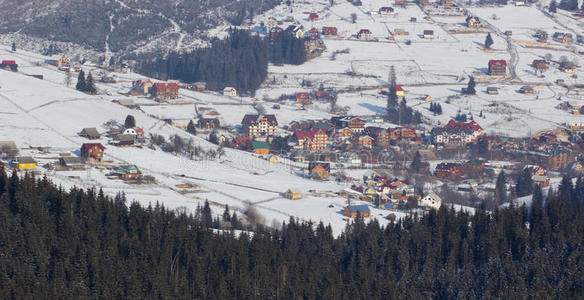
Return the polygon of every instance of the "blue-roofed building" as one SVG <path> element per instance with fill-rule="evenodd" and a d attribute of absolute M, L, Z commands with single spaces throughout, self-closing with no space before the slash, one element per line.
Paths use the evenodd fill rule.
<path fill-rule="evenodd" d="M 368 217 L 371 215 L 371 211 L 368 205 L 350 205 L 344 208 L 343 214 L 348 217 L 353 218 L 357 217 L 359 215 L 363 217 Z"/>

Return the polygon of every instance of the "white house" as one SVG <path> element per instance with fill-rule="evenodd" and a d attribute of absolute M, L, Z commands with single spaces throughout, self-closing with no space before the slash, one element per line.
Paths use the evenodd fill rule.
<path fill-rule="evenodd" d="M 231 87 L 225 87 L 223 90 L 223 95 L 226 96 L 236 97 L 237 96 L 237 92 L 235 88 Z"/>
<path fill-rule="evenodd" d="M 438 210 L 441 206 L 442 202 L 442 200 L 436 193 L 432 192 L 422 198 L 421 203 L 422 207 L 430 209 L 434 209 Z"/>

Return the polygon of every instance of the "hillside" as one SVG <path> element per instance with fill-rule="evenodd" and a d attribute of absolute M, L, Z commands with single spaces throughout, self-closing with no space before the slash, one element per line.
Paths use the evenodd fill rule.
<path fill-rule="evenodd" d="M 179 0 L 159 1 L 155 0 L 137 1 L 133 0 L 97 1 L 62 0 L 54 1 L 10 1 L 0 1 L 0 9 L 3 13 L 0 23 L 0 33 L 4 34 L 17 32 L 22 35 L 41 38 L 52 41 L 69 42 L 98 51 L 120 54 L 128 54 L 134 52 L 164 52 L 170 49 L 175 50 L 187 49 L 206 43 L 208 30 L 220 24 L 240 24 L 244 18 L 251 17 L 273 7 L 281 1 L 277 0 L 258 1 L 254 0 L 235 1 L 231 0 Z"/>

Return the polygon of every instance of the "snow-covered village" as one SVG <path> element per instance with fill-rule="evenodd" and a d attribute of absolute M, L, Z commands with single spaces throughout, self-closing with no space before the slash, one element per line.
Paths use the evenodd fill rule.
<path fill-rule="evenodd" d="M 580 59 L 584 50 L 581 12 L 561 11 L 552 14 L 538 4 L 527 5 L 519 1 L 497 6 L 467 6 L 462 3 L 421 1 L 417 3 L 396 0 L 394 4 L 386 1 L 341 2 L 334 4 L 310 1 L 279 5 L 240 27 L 267 41 L 287 32 L 304 43 L 307 61 L 299 65 L 269 64 L 267 78 L 254 93 L 228 86 L 210 91 L 205 81 L 189 82 L 151 78 L 135 73 L 131 59 L 108 65 L 65 51 L 48 56 L 10 44 L 2 46 L 0 83 L 2 162 L 20 172 L 30 172 L 38 176 L 47 176 L 63 187 L 99 188 L 111 196 L 123 192 L 127 198 L 148 206 L 160 202 L 168 208 L 193 211 L 208 200 L 214 213 L 220 216 L 227 207 L 247 222 L 247 213 L 252 207 L 263 224 L 276 226 L 292 217 L 307 221 L 330 223 L 338 234 L 357 213 L 383 222 L 444 205 L 471 212 L 482 202 L 491 210 L 496 206 L 529 204 L 534 183 L 545 189 L 558 185 L 563 174 L 583 174 L 584 88 Z M 80 81 L 94 91 L 80 90 Z"/>
<path fill-rule="evenodd" d="M 51 270 L 33 285 L 16 280 L 43 274 L 45 267 L 23 267 L 31 261 L 19 256 L 45 237 L 14 244 L 3 232 L 0 236 L 0 269 L 9 270 L 0 282 L 1 299 L 62 298 L 98 298 L 291 299 L 496 298 L 579 299 L 582 295 L 582 194 L 584 190 L 584 4 L 576 0 L 551 1 L 361 0 L 167 1 L 98 1 L 85 5 L 42 1 L 38 5 L 0 1 L 7 20 L 0 20 L 0 205 L 0 213 L 14 234 L 33 228 L 47 228 L 63 240 L 61 249 L 33 255 Z M 124 265 L 138 250 L 137 242 L 158 245 L 156 263 L 146 262 L 157 274 Z M 257 260 L 256 243 L 276 244 L 283 253 Z M 78 273 L 64 267 L 79 260 L 83 270 Z M 84 247 L 102 250 L 95 262 Z M 121 257 L 115 268 L 100 257 Z M 358 273 L 364 265 L 377 270 L 367 273 L 378 279 Z M 318 278 L 316 286 L 305 285 L 308 278 Z M 120 247 L 103 244 L 118 238 Z M 40 202 L 17 201 L 40 196 Z M 106 228 L 119 221 L 120 231 Z M 335 267 L 312 267 L 315 262 Z M 520 264 L 523 271 L 508 273 Z M 66 278 L 66 289 L 56 279 Z M 44 205 L 47 213 L 33 212 Z M 203 257 L 214 263 L 202 266 Z"/>

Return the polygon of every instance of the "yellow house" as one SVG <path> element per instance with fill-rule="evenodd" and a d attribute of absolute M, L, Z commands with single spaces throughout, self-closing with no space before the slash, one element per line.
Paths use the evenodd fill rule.
<path fill-rule="evenodd" d="M 293 200 L 297 200 L 302 198 L 302 194 L 299 189 L 295 188 L 289 188 L 285 193 L 287 199 Z"/>
<path fill-rule="evenodd" d="M 18 157 L 17 160 L 17 168 L 20 169 L 26 170 L 29 169 L 35 169 L 36 167 L 36 161 L 31 157 Z"/>
<path fill-rule="evenodd" d="M 268 161 L 272 163 L 276 163 L 278 162 L 278 158 L 274 155 L 269 155 L 267 158 Z"/>
<path fill-rule="evenodd" d="M 426 95 L 424 98 L 424 100 L 430 102 L 432 99 L 433 98 L 429 95 Z"/>
<path fill-rule="evenodd" d="M 69 59 L 65 56 L 63 55 L 62 57 L 57 60 L 57 67 L 60 68 L 69 63 Z"/>

